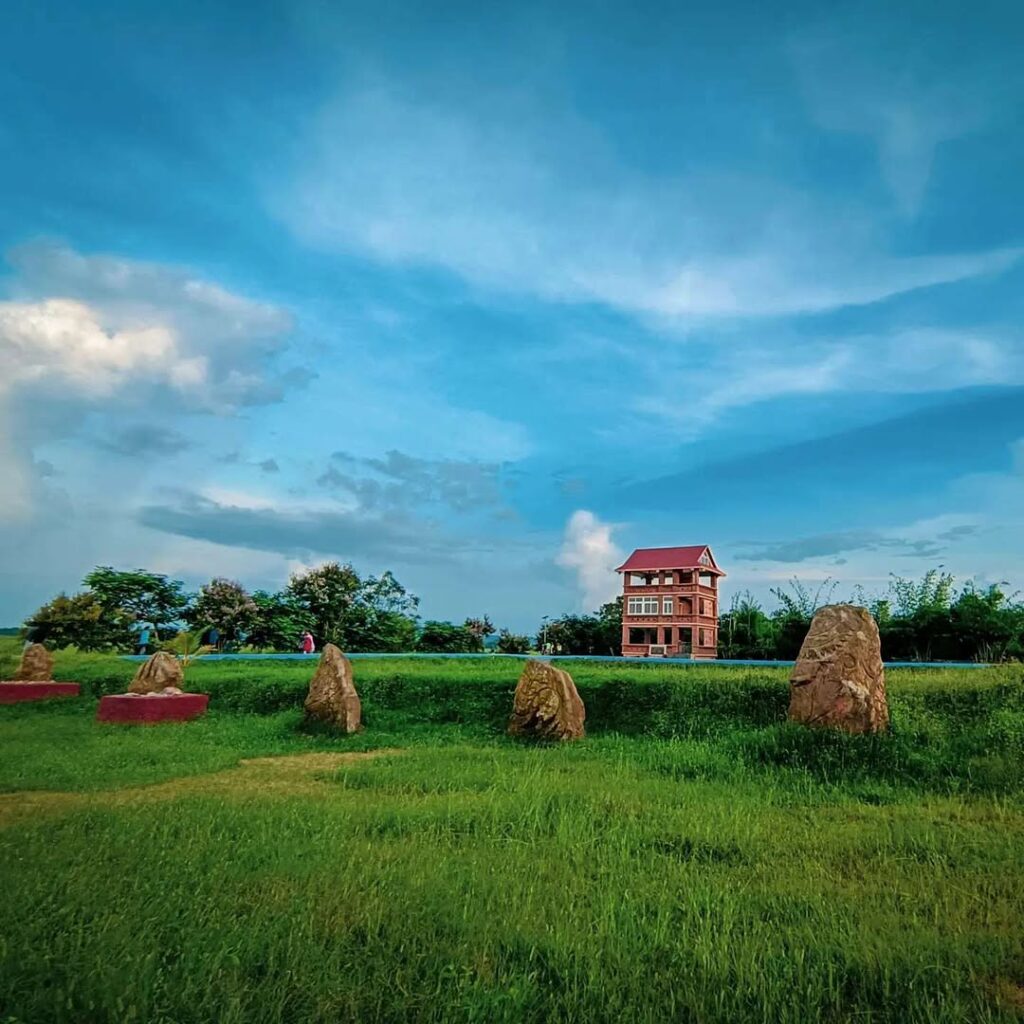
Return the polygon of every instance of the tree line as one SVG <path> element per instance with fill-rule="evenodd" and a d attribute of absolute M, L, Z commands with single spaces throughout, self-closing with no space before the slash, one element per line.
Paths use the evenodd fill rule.
<path fill-rule="evenodd" d="M 1024 660 L 1024 605 L 1016 594 L 1008 594 L 1001 583 L 982 588 L 970 581 L 957 588 L 954 576 L 939 569 L 931 569 L 918 581 L 892 575 L 884 594 L 869 596 L 858 586 L 847 601 L 867 607 L 878 623 L 884 659 L 895 661 L 982 661 Z M 749 591 L 735 596 L 728 610 L 720 615 L 718 656 L 724 659 L 795 660 L 816 609 L 835 600 L 836 581 L 826 580 L 813 590 L 794 576 L 787 587 L 770 590 L 777 603 L 773 611 L 766 610 Z M 589 615 L 566 615 L 543 623 L 535 639 L 536 649 L 568 654 L 617 655 L 621 650 L 622 597 Z"/>
<path fill-rule="evenodd" d="M 417 599 L 390 573 L 361 576 L 351 565 L 331 562 L 292 576 L 283 591 L 247 591 L 239 582 L 217 577 L 190 594 L 181 581 L 143 570 L 124 571 L 101 565 L 85 576 L 80 593 L 58 595 L 27 619 L 21 631 L 26 639 L 56 647 L 74 646 L 87 651 L 118 651 L 136 648 L 142 626 L 152 628 L 154 643 L 173 639 L 183 628 L 198 632 L 226 650 L 295 651 L 305 630 L 311 632 L 319 645 L 330 641 L 345 650 L 368 652 L 479 653 L 488 648 L 514 655 L 536 650 L 546 653 L 582 655 L 618 655 L 621 646 L 622 598 L 605 604 L 591 614 L 568 614 L 542 621 L 533 637 L 495 628 L 487 615 L 467 619 L 461 624 L 435 620 L 420 621 Z M 879 625 L 885 659 L 995 661 L 1024 658 L 1024 603 L 997 584 L 983 589 L 969 582 L 957 589 L 953 575 L 934 568 L 917 581 L 893 576 L 885 593 L 871 598 L 858 588 L 849 600 L 869 608 Z M 737 595 L 720 618 L 718 654 L 720 658 L 793 660 L 817 608 L 833 599 L 836 583 L 827 580 L 813 591 L 795 577 L 788 587 L 771 590 L 778 605 L 769 612 L 748 592 Z"/>
<path fill-rule="evenodd" d="M 351 565 L 333 562 L 293 575 L 283 591 L 247 591 L 239 582 L 217 577 L 190 594 L 181 581 L 141 569 L 124 571 L 101 565 L 85 576 L 81 591 L 70 596 L 62 593 L 38 609 L 21 627 L 25 639 L 55 648 L 73 646 L 85 651 L 120 651 L 136 649 L 143 629 L 152 632 L 151 645 L 171 641 L 184 629 L 195 631 L 200 639 L 213 640 L 219 649 L 288 652 L 298 649 L 302 634 L 308 630 L 320 645 L 331 642 L 346 650 L 373 652 L 483 652 L 490 636 L 497 634 L 493 646 L 508 653 L 525 653 L 529 648 L 528 638 L 503 630 L 497 632 L 487 615 L 466 619 L 463 624 L 432 620 L 421 622 L 417 613 L 419 602 L 388 570 L 379 576 L 361 576 Z"/>
<path fill-rule="evenodd" d="M 848 601 L 869 608 L 879 627 L 883 658 L 892 661 L 969 661 L 992 662 L 1024 659 L 1024 605 L 1016 593 L 1008 594 L 1000 583 L 981 588 L 970 581 L 957 588 L 954 575 L 932 568 L 919 581 L 892 575 L 884 594 L 869 596 L 858 586 Z M 748 591 L 735 597 L 729 610 L 720 617 L 719 656 L 723 658 L 794 660 L 817 608 L 833 600 L 836 583 L 827 579 L 813 592 L 795 577 L 786 589 L 776 588 L 771 591 L 779 605 L 768 613 Z"/>

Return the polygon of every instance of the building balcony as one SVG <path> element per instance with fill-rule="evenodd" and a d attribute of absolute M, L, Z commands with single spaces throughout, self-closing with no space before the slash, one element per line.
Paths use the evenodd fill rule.
<path fill-rule="evenodd" d="M 653 584 L 647 585 L 625 584 L 623 593 L 630 596 L 649 595 L 690 595 L 717 596 L 718 592 L 716 587 L 694 583 L 686 583 L 684 584 Z"/>

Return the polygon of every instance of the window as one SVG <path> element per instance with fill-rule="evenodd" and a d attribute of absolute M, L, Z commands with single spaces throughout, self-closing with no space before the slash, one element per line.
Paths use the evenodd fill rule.
<path fill-rule="evenodd" d="M 667 597 L 663 599 L 662 606 L 662 615 L 673 615 L 673 599 Z"/>
<path fill-rule="evenodd" d="M 654 615 L 658 614 L 659 603 L 658 598 L 654 597 L 650 598 L 646 597 L 629 597 L 627 604 L 627 613 L 633 615 Z"/>
<path fill-rule="evenodd" d="M 666 585 L 673 585 L 673 573 L 666 573 L 664 576 L 663 583 Z"/>

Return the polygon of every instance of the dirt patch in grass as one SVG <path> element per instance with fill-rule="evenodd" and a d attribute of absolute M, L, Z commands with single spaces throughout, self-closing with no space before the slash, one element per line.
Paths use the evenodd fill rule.
<path fill-rule="evenodd" d="M 0 828 L 26 819 L 88 807 L 112 807 L 174 799 L 189 795 L 242 797 L 311 795 L 322 789 L 336 769 L 348 763 L 403 753 L 397 747 L 361 752 L 323 752 L 244 759 L 235 767 L 210 774 L 183 777 L 156 784 L 95 792 L 24 791 L 0 795 Z"/>

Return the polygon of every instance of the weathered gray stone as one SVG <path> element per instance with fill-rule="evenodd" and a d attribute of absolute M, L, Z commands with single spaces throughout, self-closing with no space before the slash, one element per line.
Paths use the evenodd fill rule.
<path fill-rule="evenodd" d="M 52 655 L 42 644 L 32 643 L 23 651 L 19 668 L 15 677 L 17 681 L 31 681 L 36 682 L 51 681 L 53 677 L 53 668 L 54 660 Z"/>
<path fill-rule="evenodd" d="M 557 741 L 577 740 L 584 737 L 585 708 L 569 673 L 543 661 L 532 660 L 527 662 L 515 691 L 513 710 L 507 729 L 510 735 Z"/>
<path fill-rule="evenodd" d="M 889 720 L 879 634 L 876 623 L 866 608 L 846 604 L 822 607 L 815 615 L 799 653 L 791 678 L 789 719 L 811 726 L 832 728 L 852 733 L 870 733 L 886 730 Z"/>
<path fill-rule="evenodd" d="M 361 703 L 353 682 L 352 665 L 336 645 L 328 643 L 324 646 L 317 668 L 311 681 L 305 704 L 306 719 L 321 722 L 344 733 L 353 733 L 361 729 Z"/>
<path fill-rule="evenodd" d="M 168 652 L 157 651 L 139 668 L 127 692 L 143 695 L 157 693 L 167 687 L 183 688 L 183 669 L 178 659 Z"/>

